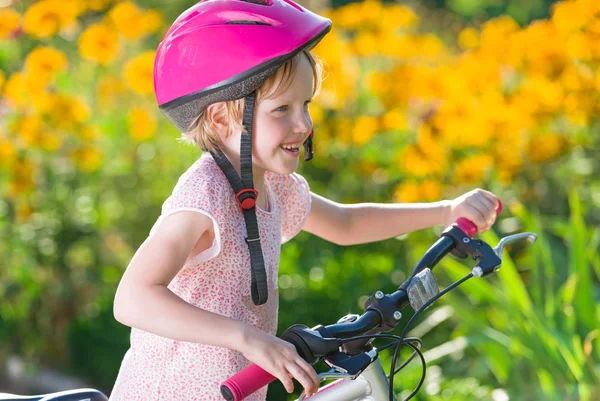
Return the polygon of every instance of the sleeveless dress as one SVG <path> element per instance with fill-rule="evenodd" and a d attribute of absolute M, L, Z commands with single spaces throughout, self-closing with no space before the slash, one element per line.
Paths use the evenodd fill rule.
<path fill-rule="evenodd" d="M 267 212 L 257 207 L 257 216 L 269 291 L 267 304 L 254 306 L 251 295 L 251 272 L 250 257 L 246 241 L 245 222 L 228 181 L 210 154 L 206 152 L 181 176 L 171 195 L 163 204 L 161 214 L 150 232 L 150 237 L 167 216 L 183 211 L 191 211 L 205 214 L 213 220 L 215 238 L 211 247 L 197 255 L 187 259 L 183 267 L 168 286 L 176 295 L 194 306 L 253 325 L 271 334 L 276 334 L 278 306 L 278 268 L 281 244 L 295 236 L 302 229 L 310 210 L 310 191 L 306 180 L 298 174 L 283 175 L 269 172 L 265 173 L 265 192 L 271 209 Z M 110 401 L 222 401 L 219 384 L 251 363 L 240 353 L 230 349 L 170 339 L 133 328 L 131 332 L 131 347 L 124 356 L 116 382 L 110 397 Z M 245 400 L 262 401 L 266 396 L 266 386 Z"/>

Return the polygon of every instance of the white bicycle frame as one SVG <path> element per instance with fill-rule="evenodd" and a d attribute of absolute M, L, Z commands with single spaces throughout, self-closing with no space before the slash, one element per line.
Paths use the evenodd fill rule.
<path fill-rule="evenodd" d="M 346 378 L 337 380 L 325 386 L 321 387 L 317 393 L 309 398 L 310 401 L 385 401 L 389 400 L 389 383 L 379 358 L 376 358 L 359 376 L 354 379 Z M 304 395 L 297 400 L 298 401 L 304 400 Z M 327 377 L 327 373 L 318 375 Z M 394 395 L 394 401 L 397 401 Z"/>

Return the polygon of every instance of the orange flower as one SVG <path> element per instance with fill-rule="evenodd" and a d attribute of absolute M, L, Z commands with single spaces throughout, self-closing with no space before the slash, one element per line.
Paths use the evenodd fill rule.
<path fill-rule="evenodd" d="M 2 8 L 0 11 L 0 40 L 10 37 L 12 33 L 16 31 L 19 27 L 21 23 L 21 15 L 12 8 Z"/>
<path fill-rule="evenodd" d="M 125 79 L 128 86 L 136 92 L 142 94 L 148 94 L 153 93 L 153 69 L 155 53 L 154 51 L 147 51 L 129 61 L 125 66 L 124 71 Z"/>
<path fill-rule="evenodd" d="M 86 59 L 98 62 L 100 64 L 105 65 L 115 60 L 118 48 L 118 34 L 111 28 L 104 24 L 92 24 L 82 34 L 79 39 L 79 51 L 82 57 Z"/>

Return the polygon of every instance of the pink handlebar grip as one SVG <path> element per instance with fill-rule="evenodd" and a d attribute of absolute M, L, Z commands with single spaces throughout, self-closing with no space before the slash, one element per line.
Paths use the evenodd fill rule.
<path fill-rule="evenodd" d="M 478 232 L 477 227 L 474 223 L 469 220 L 465 218 L 459 218 L 453 225 L 457 227 L 463 231 L 467 236 L 471 238 L 475 236 Z M 496 215 L 500 214 L 503 208 L 502 202 L 498 198 L 499 205 L 496 211 Z"/>
<path fill-rule="evenodd" d="M 223 382 L 221 386 L 221 393 L 226 401 L 240 401 L 251 394 L 275 380 L 276 378 L 257 365 L 253 364 Z"/>

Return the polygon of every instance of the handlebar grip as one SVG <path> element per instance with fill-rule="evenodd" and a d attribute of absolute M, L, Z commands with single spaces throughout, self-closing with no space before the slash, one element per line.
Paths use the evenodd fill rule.
<path fill-rule="evenodd" d="M 240 401 L 251 394 L 275 380 L 277 378 L 255 364 L 253 364 L 239 372 L 222 383 L 221 388 L 221 393 L 226 401 Z"/>
<path fill-rule="evenodd" d="M 478 231 L 477 227 L 474 223 L 469 220 L 465 218 L 459 218 L 453 225 L 457 227 L 463 231 L 467 236 L 471 238 L 475 236 Z M 500 214 L 503 208 L 502 202 L 498 198 L 499 205 L 496 211 L 496 215 Z"/>

